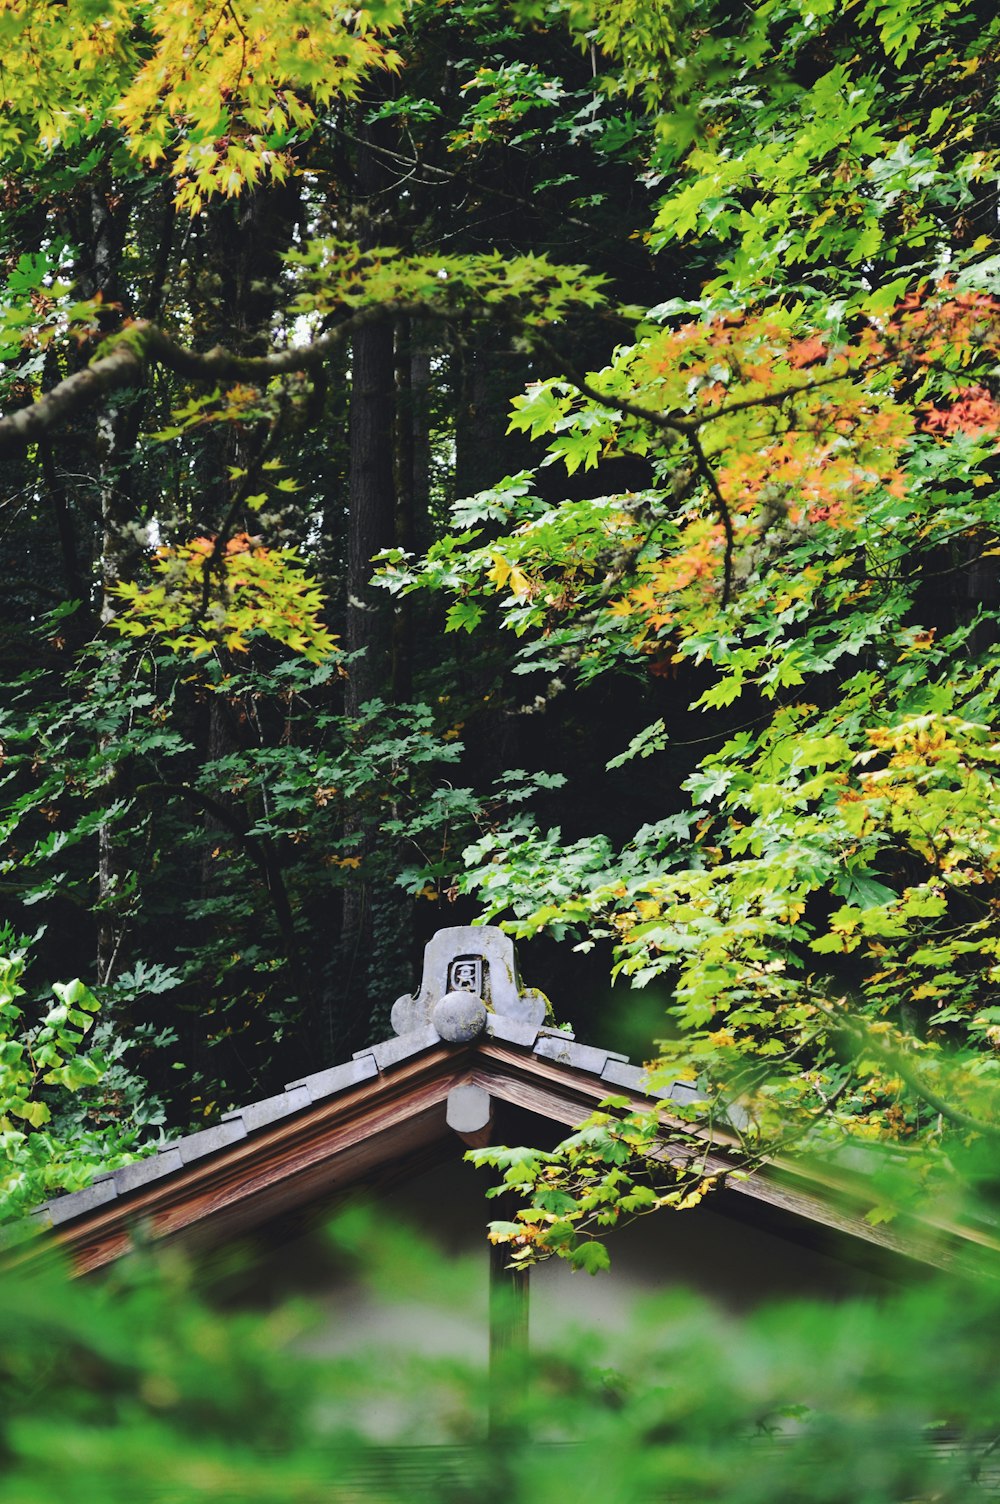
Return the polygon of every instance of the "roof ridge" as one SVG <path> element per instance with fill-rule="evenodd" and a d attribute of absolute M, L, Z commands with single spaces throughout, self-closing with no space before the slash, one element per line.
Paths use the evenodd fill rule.
<path fill-rule="evenodd" d="M 358 1050 L 351 1059 L 289 1082 L 283 1091 L 225 1112 L 218 1123 L 168 1141 L 156 1153 L 95 1176 L 88 1186 L 53 1197 L 29 1215 L 55 1227 L 185 1168 L 188 1164 L 241 1142 L 280 1121 L 324 1103 L 358 1085 L 392 1071 L 399 1065 L 445 1043 L 431 1024 Z M 529 1051 L 536 1056 L 605 1081 L 610 1088 L 620 1088 L 655 1099 L 691 1100 L 698 1094 L 690 1083 L 674 1082 L 667 1088 L 649 1089 L 647 1071 L 620 1052 L 577 1041 L 574 1035 L 550 1026 L 533 1027 L 500 1015 L 489 1015 L 482 1037 Z"/>
<path fill-rule="evenodd" d="M 355 1052 L 351 1059 L 290 1081 L 283 1091 L 225 1112 L 217 1123 L 168 1141 L 154 1154 L 98 1175 L 85 1187 L 55 1196 L 28 1215 L 37 1224 L 58 1226 L 180 1171 L 195 1161 L 220 1152 L 274 1125 L 380 1076 L 420 1054 L 443 1045 L 467 1049 L 483 1039 L 498 1041 L 606 1082 L 611 1087 L 661 1100 L 690 1101 L 698 1095 L 691 1083 L 673 1082 L 666 1088 L 649 1088 L 647 1067 L 633 1064 L 626 1054 L 577 1041 L 573 1032 L 543 1022 L 547 1001 L 534 989 L 521 988 L 511 937 L 495 926 L 468 926 L 439 930 L 425 948 L 423 979 L 419 993 L 399 999 L 392 1012 L 398 1033 Z"/>

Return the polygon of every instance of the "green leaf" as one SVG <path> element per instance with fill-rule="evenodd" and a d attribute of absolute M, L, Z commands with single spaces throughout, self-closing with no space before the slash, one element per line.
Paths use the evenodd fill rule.
<path fill-rule="evenodd" d="M 604 1243 L 588 1241 L 579 1244 L 570 1251 L 569 1260 L 574 1268 L 585 1270 L 588 1274 L 593 1275 L 610 1268 L 610 1257 Z"/>

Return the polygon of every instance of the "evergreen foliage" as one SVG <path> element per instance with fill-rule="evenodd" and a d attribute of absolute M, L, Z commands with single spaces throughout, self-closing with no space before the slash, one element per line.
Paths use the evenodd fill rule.
<path fill-rule="evenodd" d="M 202 1122 L 382 1033 L 390 1000 L 410 982 L 422 939 L 443 920 L 498 916 L 538 947 L 526 966 L 559 1002 L 571 964 L 593 979 L 607 960 L 626 1001 L 648 984 L 667 1004 L 666 1038 L 647 1048 L 654 1079 L 691 1079 L 708 1122 L 736 1124 L 747 1167 L 782 1145 L 835 1157 L 857 1141 L 894 1144 L 938 1196 L 962 1144 L 995 1141 L 1000 1047 L 997 772 L 999 343 L 997 20 L 979 9 L 917 0 L 669 6 L 645 0 L 377 5 L 345 12 L 320 0 L 230 0 L 206 19 L 183 0 L 77 0 L 57 8 L 10 0 L 0 7 L 0 396 L 7 559 L 2 602 L 3 896 L 18 932 L 37 925 L 34 991 L 74 973 L 92 982 L 111 1049 L 124 1048 L 173 1128 Z M 700 1196 L 707 1184 L 650 1190 L 617 1166 L 648 1128 L 605 1114 L 553 1159 L 495 1161 L 532 1204 L 493 1232 L 519 1255 L 598 1264 L 593 1223 Z M 30 1041 L 55 1054 L 43 1069 L 71 1074 L 92 994 L 74 990 L 33 1024 L 20 1019 L 17 960 L 8 969 L 7 1113 L 42 1131 Z M 611 1007 L 591 1028 L 612 1042 L 622 1023 Z M 141 1125 L 109 1130 L 111 1157 Z"/>
<path fill-rule="evenodd" d="M 149 1145 L 152 1134 L 200 1124 L 386 1032 L 386 1007 L 410 984 L 422 941 L 439 923 L 500 916 L 532 948 L 524 966 L 557 1002 L 615 973 L 619 1000 L 579 1017 L 612 1045 L 645 985 L 668 1010 L 648 1054 L 653 1078 L 693 1081 L 699 1121 L 735 1135 L 747 1170 L 780 1147 L 841 1165 L 889 1146 L 892 1175 L 864 1182 L 872 1220 L 945 1206 L 968 1227 L 992 1215 L 1000 1042 L 997 447 L 1000 430 L 997 99 L 1000 23 L 986 8 L 923 0 L 763 0 L 742 10 L 711 0 L 488 0 L 337 7 L 321 0 L 3 2 L 0 6 L 0 435 L 5 568 L 0 609 L 4 951 L 0 980 L 0 1176 L 5 1218 Z M 430 1497 L 622 1499 L 673 1494 L 728 1504 L 981 1499 L 996 1444 L 995 1271 L 985 1266 L 883 1304 L 772 1311 L 737 1330 L 692 1303 L 644 1324 L 620 1373 L 602 1369 L 591 1337 L 510 1376 L 518 1407 L 501 1445 L 469 1453 L 464 1481 L 434 1480 Z M 103 1290 L 8 1274 L 0 1286 L 4 1500 L 346 1499 L 345 1460 L 375 1466 L 348 1401 L 387 1382 L 384 1359 L 337 1368 L 286 1355 L 294 1314 L 221 1315 L 188 1290 L 183 1272 L 138 1261 Z M 650 1156 L 656 1125 L 612 1102 L 557 1152 L 482 1151 L 526 1204 L 492 1233 L 520 1261 L 556 1254 L 593 1273 L 606 1262 L 601 1233 L 623 1217 L 696 1203 L 712 1183 Z M 422 1366 L 408 1380 L 465 1438 L 479 1413 L 481 1378 Z M 399 1251 L 384 1231 L 365 1253 L 400 1278 Z M 380 1497 L 416 1497 L 381 1457 Z M 36 928 L 30 971 L 16 936 Z"/>

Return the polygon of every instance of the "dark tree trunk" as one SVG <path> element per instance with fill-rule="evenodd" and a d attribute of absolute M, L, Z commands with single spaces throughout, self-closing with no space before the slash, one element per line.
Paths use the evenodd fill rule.
<path fill-rule="evenodd" d="M 430 397 L 431 379 L 431 352 L 419 337 L 411 343 L 409 392 L 412 442 L 412 464 L 413 543 L 408 545 L 419 551 L 427 550 L 433 540 L 431 517 L 432 482 L 431 471 L 432 462 Z"/>
<path fill-rule="evenodd" d="M 412 321 L 404 320 L 397 325 L 395 384 L 396 407 L 394 436 L 395 448 L 395 545 L 409 553 L 414 551 L 416 535 L 416 428 L 414 407 L 417 393 L 413 380 L 412 339 Z M 411 698 L 413 677 L 413 617 L 411 597 L 404 595 L 395 600 L 392 627 L 392 657 L 391 688 L 393 701 L 397 703 Z"/>
<path fill-rule="evenodd" d="M 508 349 L 478 346 L 465 349 L 459 358 L 456 375 L 455 492 L 458 497 L 471 496 L 496 484 L 506 474 L 536 465 L 539 457 L 538 448 L 522 435 L 507 435 L 511 399 L 522 391 L 531 377 L 530 365 L 524 356 Z"/>
<path fill-rule="evenodd" d="M 507 403 L 517 384 L 503 381 L 503 373 L 497 369 L 497 362 L 484 350 L 469 347 L 461 354 L 457 395 L 455 484 L 457 497 L 470 496 L 496 483 L 504 474 L 503 447 Z"/>
<path fill-rule="evenodd" d="M 136 552 L 136 540 L 128 531 L 132 516 L 121 474 L 131 459 L 139 426 L 139 401 L 125 396 L 99 413 L 94 433 L 93 464 L 99 505 L 100 553 L 99 610 L 101 623 L 105 625 L 117 614 L 113 587 L 128 576 L 127 559 Z M 96 180 L 90 185 L 89 198 L 79 217 L 86 230 L 78 279 L 83 297 L 100 296 L 107 311 L 101 324 L 109 332 L 122 314 L 129 314 L 118 277 L 126 229 L 126 214 L 123 202 L 113 198 L 109 185 Z M 106 820 L 98 830 L 98 925 L 95 963 L 97 983 L 105 986 L 113 980 L 123 941 L 126 921 L 121 904 L 128 864 L 116 829 Z M 119 761 L 109 761 L 106 801 L 109 806 L 127 799 L 131 782 L 129 769 Z M 122 659 L 121 651 L 111 650 L 109 660 L 116 663 Z M 110 750 L 110 738 L 103 738 L 100 748 Z"/>
<path fill-rule="evenodd" d="M 371 587 L 372 555 L 394 543 L 396 522 L 394 459 L 395 394 L 395 331 L 389 322 L 362 329 L 352 342 L 350 410 L 349 511 L 348 518 L 346 632 L 348 651 L 362 655 L 351 665 L 347 694 L 348 713 L 354 714 L 366 700 L 389 691 L 391 668 L 391 604 L 386 592 Z M 355 181 L 356 189 L 355 219 L 358 244 L 366 250 L 380 243 L 386 196 L 392 184 L 381 148 L 391 145 L 392 129 L 387 121 L 360 125 Z"/>
<path fill-rule="evenodd" d="M 395 356 L 392 327 L 387 323 L 361 330 L 353 343 L 350 419 L 350 510 L 348 534 L 347 609 L 347 650 L 362 655 L 351 664 L 348 694 L 349 713 L 355 714 L 364 702 L 388 688 L 391 620 L 388 594 L 370 585 L 373 555 L 394 542 L 396 517 L 393 453 Z"/>
<path fill-rule="evenodd" d="M 346 689 L 346 712 L 354 717 L 368 700 L 392 693 L 392 604 L 387 592 L 371 587 L 372 555 L 393 544 L 396 535 L 395 418 L 396 363 L 394 329 L 388 322 L 361 329 L 352 344 L 349 421 L 350 437 L 347 560 L 346 646 L 353 657 Z M 351 810 L 345 819 L 344 834 L 363 865 L 353 881 L 344 889 L 339 974 L 339 1019 L 330 1032 L 340 1031 L 350 1038 L 367 1027 L 377 1002 L 370 980 L 374 954 L 373 897 L 370 877 L 365 871 L 374 850 L 374 831 Z M 384 162 L 376 148 L 383 143 L 388 128 L 385 123 L 361 127 L 356 171 L 358 240 L 365 249 L 379 243 L 381 197 L 389 186 Z"/>
<path fill-rule="evenodd" d="M 243 355 L 261 354 L 271 347 L 271 325 L 280 294 L 281 255 L 291 245 L 302 210 L 297 187 L 288 185 L 252 192 L 235 204 L 217 205 L 207 223 L 208 261 L 214 272 L 211 315 L 201 321 L 205 344 L 221 342 Z M 201 897 L 212 898 L 219 890 L 220 868 L 209 854 L 215 839 L 228 845 L 235 839 L 251 857 L 267 890 L 269 907 L 288 966 L 289 984 L 303 1010 L 314 1006 L 309 977 L 301 955 L 279 847 L 265 835 L 249 845 L 238 834 L 253 822 L 257 790 L 235 796 L 219 788 L 201 815 L 206 842 L 201 871 Z M 246 491 L 259 489 L 255 469 L 275 441 L 275 430 L 264 421 L 248 428 L 227 425 L 207 435 L 204 446 L 205 526 L 213 532 L 258 531 L 260 518 L 242 502 Z M 243 716 L 220 695 L 209 696 L 204 762 L 210 763 L 262 737 L 250 704 Z"/>

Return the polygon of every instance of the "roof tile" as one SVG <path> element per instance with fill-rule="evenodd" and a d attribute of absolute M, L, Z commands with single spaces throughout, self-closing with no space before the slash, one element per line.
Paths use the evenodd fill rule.
<path fill-rule="evenodd" d="M 703 1094 L 690 1082 L 675 1080 L 665 1087 L 651 1091 L 650 1094 L 659 1098 L 681 1102 L 687 1102 L 699 1099 Z"/>
<path fill-rule="evenodd" d="M 428 1024 L 418 1029 L 410 1031 L 403 1035 L 390 1038 L 366 1049 L 355 1053 L 354 1059 L 359 1060 L 372 1055 L 379 1070 L 383 1071 L 418 1053 L 442 1043 L 440 1036 L 432 1024 Z"/>
<path fill-rule="evenodd" d="M 43 1210 L 47 1210 L 51 1224 L 56 1226 L 115 1199 L 117 1192 L 113 1179 L 92 1183 L 85 1188 L 56 1198 L 48 1202 Z"/>
<path fill-rule="evenodd" d="M 544 1036 L 535 1045 L 535 1054 L 597 1075 L 601 1074 L 609 1060 L 627 1063 L 627 1056 L 589 1045 L 575 1042 L 566 1036 Z"/>
<path fill-rule="evenodd" d="M 195 1160 L 246 1138 L 247 1130 L 241 1119 L 232 1119 L 199 1131 L 178 1140 L 176 1146 L 185 1165 Z"/>
<path fill-rule="evenodd" d="M 534 1045 L 539 1032 L 537 1028 L 514 1018 L 492 1012 L 487 1018 L 487 1033 L 496 1039 L 530 1048 Z"/>
<path fill-rule="evenodd" d="M 238 1118 L 242 1121 L 247 1131 L 251 1132 L 264 1127 L 310 1105 L 312 1100 L 307 1086 L 302 1085 L 248 1105 L 224 1115 L 223 1121 L 230 1121 Z"/>
<path fill-rule="evenodd" d="M 645 1094 L 647 1090 L 647 1072 L 641 1067 L 616 1059 L 609 1058 L 601 1074 L 602 1079 L 610 1084 L 622 1087 L 629 1090 Z"/>
<path fill-rule="evenodd" d="M 134 1161 L 113 1172 L 113 1178 L 118 1194 L 125 1194 L 163 1176 L 182 1168 L 184 1162 L 177 1146 L 173 1144 L 162 1149 L 154 1156 Z"/>
<path fill-rule="evenodd" d="M 372 1055 L 368 1054 L 345 1063 L 325 1069 L 288 1084 L 285 1095 L 293 1095 L 304 1089 L 310 1102 L 316 1102 L 362 1082 L 378 1074 L 378 1067 Z"/>

